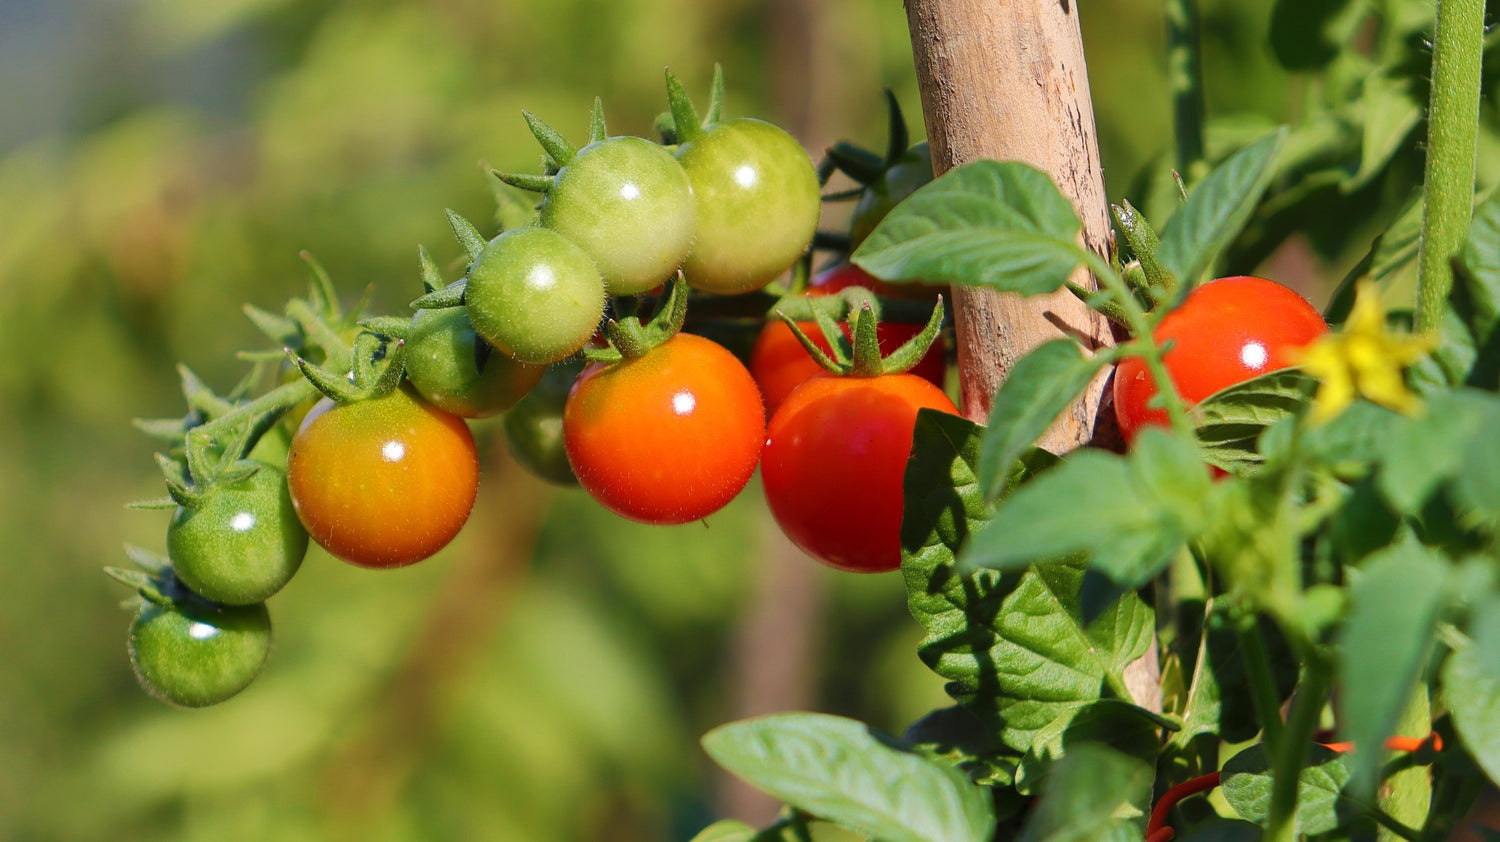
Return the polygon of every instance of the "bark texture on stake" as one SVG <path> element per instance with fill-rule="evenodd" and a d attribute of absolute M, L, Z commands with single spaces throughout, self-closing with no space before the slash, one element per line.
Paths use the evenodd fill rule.
<path fill-rule="evenodd" d="M 1083 244 L 1102 255 L 1108 253 L 1110 230 L 1097 138 L 1075 0 L 905 0 L 926 126 L 936 174 L 974 159 L 1020 160 L 1047 172 L 1073 204 L 1083 223 Z M 963 414 L 980 422 L 987 416 L 992 395 L 1016 360 L 1041 342 L 1072 332 L 1094 346 L 1110 342 L 1107 322 L 1067 292 L 1028 299 L 976 289 L 954 289 Z M 1049 432 L 1040 444 L 1057 453 L 1090 440 L 1102 390 L 1102 378 Z M 1092 280 L 1082 271 L 1073 280 L 1092 289 Z"/>
<path fill-rule="evenodd" d="M 1095 124 L 1075 0 L 905 0 L 926 127 L 936 175 L 960 163 L 983 158 L 1023 161 L 1049 174 L 1081 218 L 1084 245 L 1107 256 L 1111 234 Z M 964 416 L 980 422 L 987 417 L 993 394 L 1018 358 L 1040 343 L 1070 333 L 1094 347 L 1111 342 L 1107 322 L 1067 292 L 1027 299 L 980 289 L 954 289 L 955 324 Z M 1091 440 L 1105 382 L 1101 376 L 1038 443 L 1055 452 L 1064 452 Z M 1125 682 L 1140 706 L 1161 710 L 1155 641 L 1149 652 L 1126 670 Z M 1093 279 L 1082 269 L 1072 280 L 1093 289 Z"/>

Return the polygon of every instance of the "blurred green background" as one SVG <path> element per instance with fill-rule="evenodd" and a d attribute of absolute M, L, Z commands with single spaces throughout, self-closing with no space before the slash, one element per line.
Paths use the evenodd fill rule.
<path fill-rule="evenodd" d="M 539 159 L 519 113 L 525 107 L 579 139 L 595 94 L 603 97 L 613 133 L 647 134 L 664 103 L 663 66 L 704 92 L 715 60 L 726 67 L 729 113 L 771 118 L 792 130 L 815 152 L 840 137 L 880 149 L 885 137 L 881 88 L 891 86 L 922 133 L 902 5 L 855 0 L 552 0 L 547 3 L 249 0 L 0 0 L 0 315 L 11 359 L 0 368 L 0 529 L 8 586 L 0 604 L 0 840 L 684 840 L 721 814 L 763 821 L 772 807 L 723 781 L 696 745 L 703 730 L 750 712 L 798 707 L 855 715 L 894 732 L 945 700 L 940 680 L 920 666 L 899 576 L 838 575 L 801 557 L 774 534 L 756 486 L 705 525 L 643 528 L 607 515 L 578 491 L 548 489 L 507 464 L 494 423 L 475 425 L 486 459 L 485 489 L 465 534 L 435 559 L 405 570 L 372 574 L 314 552 L 296 580 L 270 603 L 278 641 L 266 673 L 240 697 L 209 711 L 175 711 L 138 691 L 125 655 L 124 593 L 99 568 L 123 563 L 123 540 L 162 550 L 166 515 L 123 510 L 122 503 L 162 493 L 148 443 L 129 419 L 181 413 L 173 365 L 181 359 L 222 390 L 244 371 L 233 352 L 261 344 L 238 308 L 247 301 L 274 311 L 307 283 L 300 249 L 318 256 L 351 302 L 373 283 L 377 310 L 396 313 L 420 290 L 415 249 L 423 243 L 450 268 L 460 256 L 441 211 L 493 219 L 492 186 L 477 162 L 529 170 Z M 1111 197 L 1164 175 L 1172 145 L 1161 10 L 1155 3 L 1089 2 L 1082 13 Z M 1206 3 L 1204 33 L 1210 114 L 1251 114 L 1258 125 L 1294 118 L 1310 88 L 1279 67 L 1266 43 L 1271 3 Z M 1294 243 L 1271 254 L 1289 280 L 1318 294 L 1352 257 L 1344 242 L 1316 249 Z"/>

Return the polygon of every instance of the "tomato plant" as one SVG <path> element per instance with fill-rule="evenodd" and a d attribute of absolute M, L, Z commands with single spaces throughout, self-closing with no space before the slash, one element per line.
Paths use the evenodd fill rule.
<path fill-rule="evenodd" d="M 810 555 L 832 566 L 849 571 L 876 572 L 896 569 L 901 563 L 900 527 L 903 504 L 902 483 L 918 410 L 926 407 L 956 414 L 958 410 L 942 391 L 923 378 L 909 374 L 889 374 L 873 377 L 839 376 L 823 373 L 806 380 L 786 397 L 769 422 L 762 465 L 765 495 L 772 514 L 787 536 Z"/>
<path fill-rule="evenodd" d="M 1224 388 L 1264 373 L 1294 365 L 1298 351 L 1327 332 L 1327 325 L 1316 309 L 1297 293 L 1271 280 L 1241 276 L 1218 279 L 1195 288 L 1178 307 L 1165 315 L 1153 333 L 1156 343 L 1169 346 L 1163 361 L 1182 399 L 1191 405 Z M 1143 361 L 1136 356 L 1123 360 L 1115 370 L 1113 390 L 1116 412 L 1122 434 L 1130 442 L 1144 424 L 1166 425 L 1168 417 L 1163 409 L 1149 405 L 1158 390 Z"/>
<path fill-rule="evenodd" d="M 541 208 L 541 224 L 567 236 L 594 259 L 612 295 L 637 295 L 659 285 L 681 265 L 695 234 L 695 201 L 688 174 L 667 149 L 646 140 L 633 137 L 612 137 L 585 146 L 560 168 Z"/>
<path fill-rule="evenodd" d="M 434 310 L 420 310 L 414 315 L 406 342 L 406 376 L 422 398 L 443 411 L 466 418 L 488 417 L 509 409 L 541 379 L 546 367 L 523 363 L 493 351 L 474 331 L 465 308 L 447 308 Z"/>
<path fill-rule="evenodd" d="M 479 467 L 474 439 L 462 419 L 432 407 L 404 387 L 384 396 L 340 405 L 324 398 L 308 415 L 291 444 L 287 473 L 291 498 L 301 521 L 315 542 L 335 556 L 359 566 L 383 568 L 403 566 L 427 558 L 450 542 L 466 521 L 478 491 Z"/>
<path fill-rule="evenodd" d="M 130 658 L 140 684 L 157 697 L 183 707 L 201 707 L 216 704 L 233 696 L 248 686 L 263 668 L 271 647 L 272 635 L 269 614 L 264 604 L 236 606 L 216 606 L 191 598 L 166 605 L 148 601 L 139 609 L 129 629 L 128 646 Z"/>
<path fill-rule="evenodd" d="M 594 363 L 581 372 L 564 407 L 563 430 L 567 456 L 580 485 L 605 507 L 625 517 L 646 523 L 677 524 L 702 519 L 730 502 L 748 482 L 758 462 L 765 434 L 765 418 L 756 384 L 744 366 L 722 346 L 696 335 L 679 334 L 638 357 L 614 363 Z"/>
<path fill-rule="evenodd" d="M 178 506 L 167 529 L 168 552 L 178 577 L 194 592 L 211 601 L 232 605 L 242 605 L 261 602 L 281 589 L 299 569 L 308 548 L 308 534 L 299 521 L 288 491 L 285 473 L 277 467 L 263 464 L 247 479 L 234 485 L 218 486 L 186 506 Z"/>
<path fill-rule="evenodd" d="M 530 227 L 506 231 L 489 242 L 469 270 L 464 298 L 472 328 L 490 345 L 520 362 L 541 365 L 559 361 L 578 351 L 595 332 L 603 313 L 605 298 L 604 280 L 589 254 L 565 236 L 551 229 Z"/>

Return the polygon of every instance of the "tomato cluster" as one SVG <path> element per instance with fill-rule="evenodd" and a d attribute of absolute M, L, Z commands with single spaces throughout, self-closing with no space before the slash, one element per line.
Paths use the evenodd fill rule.
<path fill-rule="evenodd" d="M 833 262 L 809 281 L 825 176 L 793 137 L 767 121 L 719 118 L 720 78 L 705 119 L 668 73 L 669 121 L 661 142 L 607 135 L 597 102 L 588 143 L 578 148 L 528 112 L 525 119 L 547 155 L 542 174 L 495 174 L 508 184 L 543 194 L 530 223 L 487 237 L 451 210 L 448 218 L 468 258 L 461 278 L 449 284 L 425 250 L 418 251 L 424 287 L 409 316 L 366 316 L 341 310 L 330 279 L 314 262 L 311 291 L 276 314 L 249 308 L 257 327 L 290 355 L 250 352 L 258 367 L 229 395 L 217 395 L 183 369 L 187 416 L 140 423 L 166 445 L 158 456 L 170 497 L 137 505 L 172 509 L 164 557 L 131 547 L 138 570 L 110 570 L 140 595 L 127 647 L 139 681 L 155 696 L 182 706 L 214 705 L 251 683 L 271 650 L 269 599 L 290 582 L 312 544 L 359 568 L 398 568 L 433 556 L 460 532 L 477 498 L 481 464 L 468 421 L 498 416 L 508 450 L 523 468 L 550 482 L 579 486 L 608 510 L 649 524 L 681 524 L 706 518 L 733 500 L 762 468 L 768 509 L 794 542 L 825 563 L 848 570 L 890 570 L 900 563 L 901 480 L 918 407 L 956 411 L 941 390 L 947 366 L 939 307 L 927 326 L 873 319 L 880 299 L 911 296 L 843 262 L 851 245 L 898 199 L 932 176 L 924 148 L 901 149 L 880 169 L 839 167 L 865 186 L 849 232 L 832 235 Z M 689 299 L 717 298 L 731 325 L 761 330 L 749 365 L 688 322 Z M 819 319 L 785 325 L 774 314 L 791 304 L 818 308 Z"/>

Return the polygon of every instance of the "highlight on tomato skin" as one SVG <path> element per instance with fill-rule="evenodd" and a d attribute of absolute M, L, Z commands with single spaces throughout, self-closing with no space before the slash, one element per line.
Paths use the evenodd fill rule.
<path fill-rule="evenodd" d="M 742 363 L 716 342 L 691 334 L 678 334 L 641 356 L 612 363 L 594 363 L 584 370 L 575 383 L 564 408 L 563 433 L 568 460 L 581 487 L 610 511 L 635 521 L 661 525 L 680 524 L 702 519 L 724 507 L 747 485 L 759 462 L 765 437 L 765 416 L 756 384 Z"/>
<path fill-rule="evenodd" d="M 465 524 L 478 493 L 479 463 L 475 442 L 464 420 L 423 402 L 407 385 L 385 396 L 339 405 L 326 398 L 311 410 L 292 442 L 286 474 L 296 512 L 314 541 L 338 558 L 358 566 L 376 568 L 400 567 L 426 559 L 448 544 Z"/>
<path fill-rule="evenodd" d="M 918 411 L 926 407 L 958 415 L 958 409 L 943 392 L 924 379 L 907 373 L 864 377 L 819 374 L 794 389 L 770 420 L 761 467 L 766 500 L 775 520 L 790 540 L 817 560 L 836 568 L 853 572 L 883 572 L 898 569 L 901 562 L 900 529 L 904 498 L 903 481 Z"/>
<path fill-rule="evenodd" d="M 1298 293 L 1271 280 L 1247 276 L 1232 276 L 1208 282 L 1191 291 L 1181 304 L 1162 319 L 1153 335 L 1158 344 L 1171 343 L 1163 361 L 1183 401 L 1190 406 L 1220 390 L 1268 372 L 1294 365 L 1295 353 L 1329 331 L 1320 313 Z M 1133 441 L 1140 428 L 1147 425 L 1167 426 L 1166 410 L 1148 407 L 1158 390 L 1142 359 L 1129 356 L 1116 367 L 1113 388 L 1116 415 L 1126 443 Z"/>

